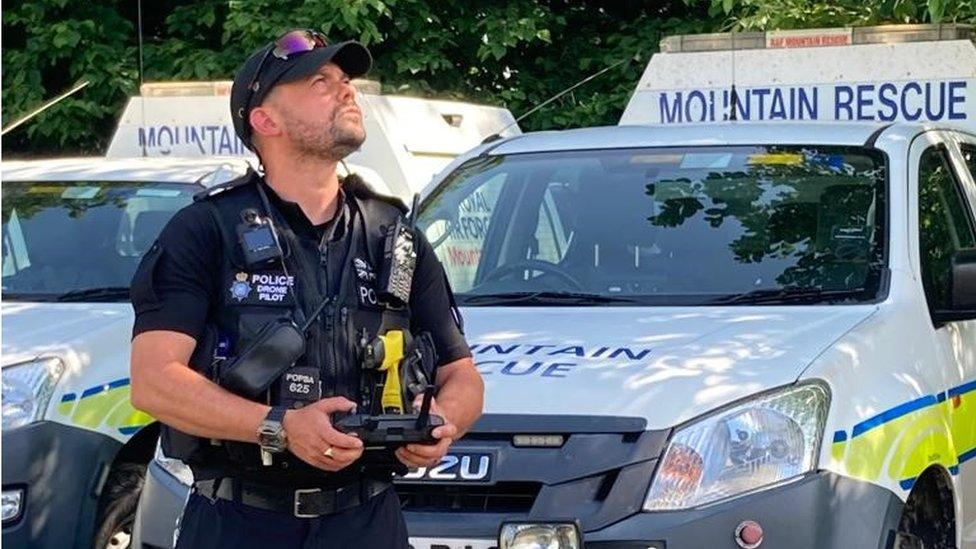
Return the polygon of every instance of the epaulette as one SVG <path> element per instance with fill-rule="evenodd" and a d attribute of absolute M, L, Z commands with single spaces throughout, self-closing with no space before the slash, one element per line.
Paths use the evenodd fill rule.
<path fill-rule="evenodd" d="M 388 204 L 398 209 L 403 215 L 407 215 L 409 211 L 407 207 L 399 198 L 379 193 L 369 186 L 358 174 L 353 173 L 344 177 L 342 181 L 342 188 L 347 192 L 360 199 L 374 199 Z"/>
<path fill-rule="evenodd" d="M 231 180 L 208 188 L 195 194 L 193 198 L 194 202 L 209 198 L 226 191 L 232 189 L 251 183 L 259 175 L 252 168 L 248 168 L 245 174 L 237 178 Z"/>

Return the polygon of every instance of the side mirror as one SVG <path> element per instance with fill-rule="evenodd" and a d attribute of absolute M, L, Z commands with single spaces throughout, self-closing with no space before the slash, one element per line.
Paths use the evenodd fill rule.
<path fill-rule="evenodd" d="M 970 320 L 976 320 L 976 249 L 968 249 L 960 251 L 953 255 L 951 263 L 950 280 L 950 303 L 948 309 L 936 311 L 935 317 L 939 323 Z"/>

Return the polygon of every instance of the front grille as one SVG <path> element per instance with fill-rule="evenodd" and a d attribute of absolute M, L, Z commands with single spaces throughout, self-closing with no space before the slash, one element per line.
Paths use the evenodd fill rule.
<path fill-rule="evenodd" d="M 418 484 L 397 484 L 396 488 L 404 511 L 430 512 L 507 513 L 525 513 L 530 510 L 541 488 L 541 483 L 529 482 L 502 482 L 492 486 L 470 485 Z"/>

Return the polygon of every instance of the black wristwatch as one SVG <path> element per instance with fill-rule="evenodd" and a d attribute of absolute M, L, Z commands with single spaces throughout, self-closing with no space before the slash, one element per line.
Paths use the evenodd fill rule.
<path fill-rule="evenodd" d="M 287 443 L 286 434 L 282 422 L 287 408 L 283 406 L 273 406 L 258 428 L 258 439 L 262 450 L 272 453 L 279 453 L 284 451 L 287 447 Z"/>

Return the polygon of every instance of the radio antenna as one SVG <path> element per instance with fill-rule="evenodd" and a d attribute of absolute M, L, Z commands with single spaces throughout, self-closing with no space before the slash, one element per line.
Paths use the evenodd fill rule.
<path fill-rule="evenodd" d="M 139 67 L 139 89 L 142 131 L 147 135 L 147 137 L 141 140 L 142 154 L 143 157 L 148 156 L 147 152 L 148 131 L 146 127 L 145 104 L 146 98 L 142 96 L 142 92 L 144 80 L 143 33 L 142 6 L 142 0 L 137 0 L 137 13 L 138 45 Z"/>
<path fill-rule="evenodd" d="M 42 112 L 90 84 L 87 80 L 78 84 L 69 90 L 44 103 L 37 108 L 12 123 L 0 131 L 0 136 L 4 135 L 21 125 Z"/>
<path fill-rule="evenodd" d="M 641 52 L 639 49 L 633 56 L 625 58 L 611 65 L 606 67 L 563 90 L 534 107 L 497 132 L 485 138 L 481 143 L 488 143 L 501 138 L 501 134 L 517 124 L 524 119 L 549 104 L 577 88 L 626 62 L 638 59 Z"/>
<path fill-rule="evenodd" d="M 733 29 L 731 33 L 731 87 L 730 94 L 731 112 L 730 110 L 729 120 L 733 122 L 737 121 L 737 103 L 738 99 L 735 82 L 736 81 L 735 74 L 736 47 L 735 38 L 735 30 Z"/>

